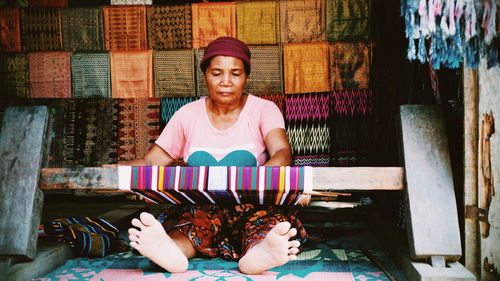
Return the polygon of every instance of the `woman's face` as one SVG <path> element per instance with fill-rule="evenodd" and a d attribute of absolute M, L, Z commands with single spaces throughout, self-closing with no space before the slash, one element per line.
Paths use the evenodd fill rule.
<path fill-rule="evenodd" d="M 212 58 L 208 67 L 205 73 L 205 78 L 208 88 L 210 98 L 215 102 L 221 104 L 231 104 L 240 102 L 241 97 L 243 93 L 247 77 L 245 70 L 243 61 L 237 58 L 229 56 L 220 56 L 220 55 Z"/>

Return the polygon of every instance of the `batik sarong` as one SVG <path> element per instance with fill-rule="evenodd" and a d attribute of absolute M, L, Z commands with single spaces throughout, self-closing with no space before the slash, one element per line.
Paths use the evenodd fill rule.
<path fill-rule="evenodd" d="M 20 17 L 19 8 L 0 8 L 0 51 L 5 52 L 10 52 L 8 51 L 17 52 L 21 52 L 20 26 Z"/>
<path fill-rule="evenodd" d="M 327 29 L 327 40 L 330 42 L 353 40 L 357 41 L 362 40 L 368 40 L 369 36 L 369 32 L 370 0 L 328 0 L 327 3 L 326 23 Z"/>
<path fill-rule="evenodd" d="M 24 53 L 0 53 L 0 90 L 2 98 L 5 97 L 29 98 L 28 69 L 28 56 Z"/>
<path fill-rule="evenodd" d="M 280 0 L 281 41 L 284 43 L 298 43 L 321 42 L 325 42 L 325 0 Z"/>
<path fill-rule="evenodd" d="M 110 98 L 111 94 L 110 60 L 109 53 L 103 53 L 73 53 L 71 57 L 71 67 L 73 91 L 73 98 L 89 98 L 93 97 Z"/>
<path fill-rule="evenodd" d="M 281 48 L 278 46 L 249 46 L 252 56 L 252 67 L 251 74 L 248 78 L 245 87 L 245 93 L 256 95 L 269 94 L 278 94 L 283 93 L 283 84 L 281 68 Z"/>
<path fill-rule="evenodd" d="M 29 7 L 67 7 L 68 5 L 68 0 L 29 0 Z"/>
<path fill-rule="evenodd" d="M 126 98 L 149 97 L 153 97 L 153 77 L 152 54 L 152 50 L 146 51 L 117 51 L 111 52 L 111 67 L 112 97 L 114 98 Z"/>
<path fill-rule="evenodd" d="M 180 50 L 156 51 L 154 55 L 154 68 L 155 90 L 155 97 L 181 97 L 196 96 L 195 86 L 196 87 L 195 79 L 194 58 L 193 50 Z"/>
<path fill-rule="evenodd" d="M 21 40 L 23 51 L 58 51 L 62 50 L 61 12 L 61 8 L 47 7 L 32 7 L 34 8 L 21 9 Z"/>
<path fill-rule="evenodd" d="M 118 51 L 119 50 L 147 50 L 146 11 L 146 6 L 109 6 L 103 8 L 104 27 L 106 50 Z"/>
<path fill-rule="evenodd" d="M 118 127 L 118 161 L 127 161 L 142 158 L 149 150 L 159 136 L 160 106 L 160 98 L 135 98 L 133 99 L 118 99 L 119 110 Z"/>
<path fill-rule="evenodd" d="M 329 47 L 327 43 L 301 43 L 299 44 L 285 44 L 283 61 L 284 65 L 284 77 L 285 93 L 289 94 L 294 93 L 326 92 L 330 90 L 329 69 Z"/>
<path fill-rule="evenodd" d="M 198 3 L 192 4 L 193 48 L 207 47 L 208 43 L 222 36 L 236 37 L 236 6 L 234 2 L 220 2 L 218 3 Z"/>
<path fill-rule="evenodd" d="M 332 90 L 361 89 L 365 89 L 369 88 L 371 57 L 371 44 L 368 42 L 340 42 L 330 45 L 330 68 L 331 84 Z"/>
<path fill-rule="evenodd" d="M 278 44 L 279 26 L 278 4 L 274 1 L 260 1 L 258 2 L 236 2 L 237 14 L 236 12 L 237 20 L 237 30 L 238 38 L 247 44 L 251 45 L 272 44 Z"/>
<path fill-rule="evenodd" d="M 168 6 L 149 6 L 147 9 L 147 20 L 149 48 L 157 50 L 174 49 L 188 49 L 192 48 L 192 11 L 190 5 L 170 5 Z"/>
<path fill-rule="evenodd" d="M 63 43 L 64 50 L 69 51 L 104 51 L 103 19 L 102 14 L 102 8 L 92 7 L 86 8 L 66 8 L 62 9 L 62 21 Z"/>
<path fill-rule="evenodd" d="M 70 53 L 68 52 L 33 52 L 28 54 L 29 60 L 29 74 L 30 96 L 33 98 L 71 98 Z"/>

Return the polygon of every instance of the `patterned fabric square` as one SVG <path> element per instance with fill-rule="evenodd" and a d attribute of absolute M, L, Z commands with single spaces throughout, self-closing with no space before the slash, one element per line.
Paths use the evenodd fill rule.
<path fill-rule="evenodd" d="M 161 108 L 160 109 L 160 124 L 159 131 L 161 132 L 165 126 L 169 121 L 175 112 L 179 109 L 184 105 L 198 99 L 198 97 L 173 97 L 171 98 L 161 98 L 160 103 Z"/>
<path fill-rule="evenodd" d="M 134 99 L 118 99 L 119 108 L 118 129 L 118 161 L 127 161 L 140 158 L 144 156 L 158 137 L 160 133 L 159 129 L 160 113 L 160 98 L 136 98 Z"/>
<path fill-rule="evenodd" d="M 207 86 L 205 82 L 205 78 L 204 74 L 199 65 L 203 56 L 205 48 L 197 48 L 199 49 L 194 49 L 195 57 L 195 66 L 196 72 L 195 70 L 196 76 L 196 92 L 197 96 L 208 96 L 208 90 Z"/>
<path fill-rule="evenodd" d="M 0 51 L 7 52 L 11 51 L 14 52 L 21 52 L 20 26 L 20 17 L 19 8 L 0 8 Z"/>
<path fill-rule="evenodd" d="M 68 0 L 29 0 L 28 2 L 30 7 L 67 7 L 68 5 Z"/>
<path fill-rule="evenodd" d="M 321 42 L 325 42 L 325 0 L 280 0 L 281 39 L 283 43 L 298 43 Z"/>
<path fill-rule="evenodd" d="M 103 19 L 102 14 L 102 8 L 92 7 L 86 8 L 66 8 L 62 9 L 62 21 L 63 43 L 64 50 L 69 51 L 104 51 Z"/>
<path fill-rule="evenodd" d="M 108 7 L 103 7 L 104 27 L 106 50 L 143 50 L 147 49 L 146 13 L 146 6 L 110 6 Z"/>
<path fill-rule="evenodd" d="M 154 55 L 154 68 L 155 90 L 155 97 L 176 97 L 195 96 L 196 94 L 195 86 L 196 86 L 195 80 L 194 57 L 192 49 L 188 50 L 180 50 L 156 51 Z"/>
<path fill-rule="evenodd" d="M 152 5 L 153 0 L 111 0 L 111 5 Z"/>
<path fill-rule="evenodd" d="M 29 74 L 30 96 L 33 98 L 71 98 L 70 56 L 70 52 L 34 52 L 28 54 L 29 60 Z"/>
<path fill-rule="evenodd" d="M 112 97 L 114 98 L 128 98 L 149 97 L 153 97 L 153 77 L 152 54 L 151 49 L 146 51 L 117 51 L 111 52 L 111 67 Z"/>
<path fill-rule="evenodd" d="M 330 45 L 330 60 L 331 82 L 331 86 L 332 90 L 359 89 L 364 89 L 369 88 L 371 57 L 371 44 L 368 42 L 339 42 Z"/>
<path fill-rule="evenodd" d="M 2 94 L 0 98 L 1 100 L 4 97 L 8 97 L 29 98 L 28 70 L 28 58 L 26 54 L 22 53 L 0 53 L 0 87 Z"/>
<path fill-rule="evenodd" d="M 278 6 L 277 2 L 273 1 L 260 1 L 258 2 L 236 2 L 237 30 L 238 38 L 247 44 L 251 45 L 272 44 L 277 44 L 278 42 L 279 27 Z"/>
<path fill-rule="evenodd" d="M 222 2 L 218 3 L 198 3 L 192 4 L 193 48 L 207 47 L 208 43 L 219 37 L 224 36 L 236 37 L 236 4 L 233 2 Z"/>
<path fill-rule="evenodd" d="M 73 53 L 71 57 L 71 66 L 73 97 L 76 98 L 90 98 L 92 97 L 111 98 L 111 91 L 110 62 L 109 53 Z"/>
<path fill-rule="evenodd" d="M 283 93 L 283 83 L 281 67 L 281 47 L 277 46 L 250 46 L 252 70 L 251 74 L 248 78 L 245 90 L 246 93 L 255 95 L 270 94 L 278 94 Z"/>
<path fill-rule="evenodd" d="M 370 0 L 327 0 L 326 24 L 327 28 L 327 40 L 331 42 L 353 40 L 368 40 L 369 36 L 370 8 Z"/>
<path fill-rule="evenodd" d="M 333 91 L 330 94 L 330 107 L 332 112 L 330 120 L 331 134 L 331 164 L 335 166 L 354 166 L 367 165 L 368 149 L 374 141 L 373 125 L 372 121 L 373 103 L 373 94 L 369 89 L 357 90 Z"/>
<path fill-rule="evenodd" d="M 92 7 L 109 5 L 111 1 L 107 0 L 69 0 L 69 6 L 72 7 Z"/>
<path fill-rule="evenodd" d="M 192 48 L 192 11 L 190 5 L 170 5 L 168 6 L 149 6 L 147 9 L 148 36 L 149 48 L 157 50 L 172 49 L 188 49 Z"/>
<path fill-rule="evenodd" d="M 300 44 L 285 44 L 283 61 L 284 65 L 284 77 L 285 93 L 289 94 L 293 93 L 326 92 L 330 90 L 329 69 L 329 47 L 327 43 L 302 43 Z"/>
<path fill-rule="evenodd" d="M 22 46 L 24 51 L 58 51 L 62 50 L 61 12 L 60 8 L 48 7 L 34 7 L 32 8 L 25 8 L 21 9 L 21 38 Z"/>

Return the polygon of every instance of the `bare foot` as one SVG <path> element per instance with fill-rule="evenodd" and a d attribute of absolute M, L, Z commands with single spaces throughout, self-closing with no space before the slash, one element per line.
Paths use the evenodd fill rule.
<path fill-rule="evenodd" d="M 144 256 L 148 258 L 169 272 L 174 273 L 185 272 L 188 267 L 188 259 L 176 244 L 174 240 L 166 233 L 161 223 L 148 213 L 144 212 L 140 214 L 140 219 L 132 219 L 132 225 L 141 229 L 130 228 L 128 231 L 131 247 L 137 250 Z"/>
<path fill-rule="evenodd" d="M 249 249 L 245 255 L 239 260 L 239 268 L 242 273 L 247 274 L 259 274 L 268 269 L 285 264 L 289 261 L 297 259 L 297 254 L 299 251 L 300 242 L 296 240 L 290 241 L 288 240 L 297 234 L 297 230 L 291 227 L 290 222 L 281 222 L 272 228 L 264 240 L 259 242 Z"/>

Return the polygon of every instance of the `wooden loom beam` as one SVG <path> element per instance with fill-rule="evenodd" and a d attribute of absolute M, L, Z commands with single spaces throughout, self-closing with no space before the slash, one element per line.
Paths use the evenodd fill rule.
<path fill-rule="evenodd" d="M 334 190 L 356 190 L 360 191 L 379 190 L 403 190 L 404 182 L 404 171 L 402 167 L 348 167 L 344 168 L 330 167 L 313 167 L 313 191 Z M 40 183 L 39 187 L 44 190 L 81 189 L 104 190 L 118 190 L 118 169 L 115 167 L 93 168 L 42 168 L 41 173 Z"/>

